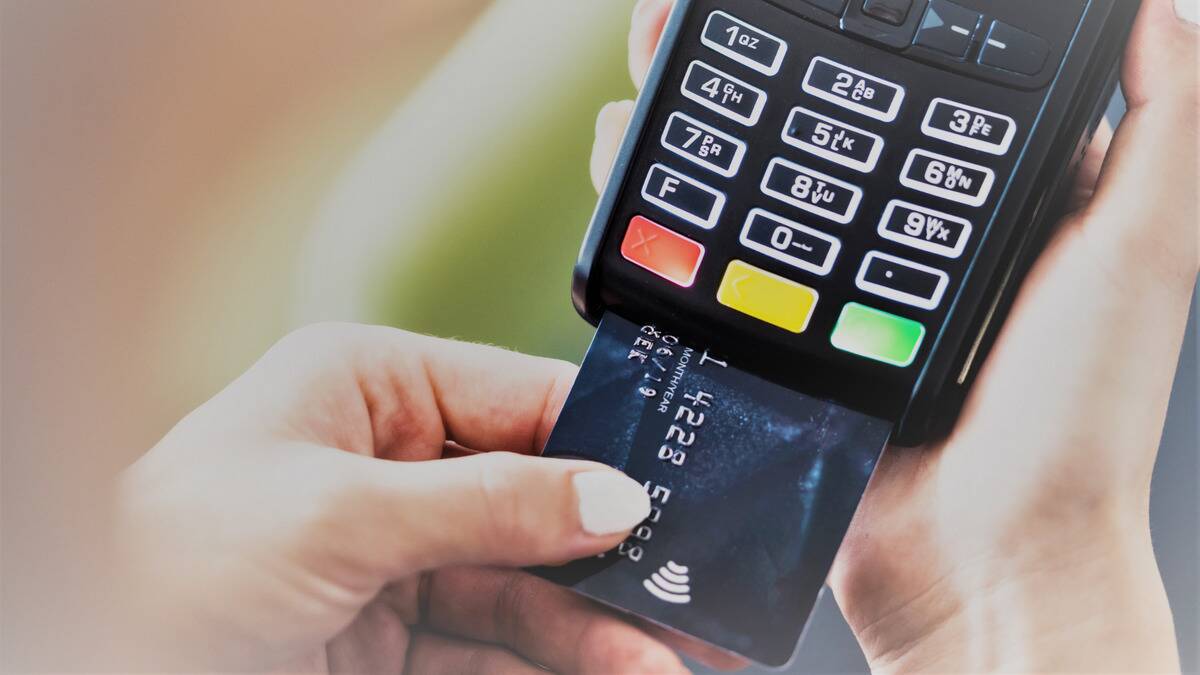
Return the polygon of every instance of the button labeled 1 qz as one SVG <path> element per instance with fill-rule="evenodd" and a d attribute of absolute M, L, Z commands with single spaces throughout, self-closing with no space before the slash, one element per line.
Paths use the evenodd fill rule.
<path fill-rule="evenodd" d="M 780 39 L 748 24 L 722 11 L 714 11 L 709 17 L 702 35 L 703 44 L 732 59 L 765 75 L 773 76 L 778 73 L 787 50 L 787 45 Z"/>

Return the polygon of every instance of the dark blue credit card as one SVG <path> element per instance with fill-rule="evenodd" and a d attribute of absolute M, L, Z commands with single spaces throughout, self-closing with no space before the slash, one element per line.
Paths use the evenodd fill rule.
<path fill-rule="evenodd" d="M 791 659 L 839 546 L 891 431 L 890 424 L 766 381 L 657 326 L 642 326 L 610 313 L 603 319 L 545 450 L 545 455 L 584 458 L 614 466 L 644 484 L 652 500 L 652 513 L 619 548 L 608 553 L 537 573 L 594 599 L 765 665 L 783 666 Z"/>

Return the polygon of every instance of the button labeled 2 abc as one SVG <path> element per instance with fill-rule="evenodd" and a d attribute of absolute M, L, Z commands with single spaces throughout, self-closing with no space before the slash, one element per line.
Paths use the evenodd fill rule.
<path fill-rule="evenodd" d="M 642 189 L 642 198 L 671 214 L 705 229 L 713 229 L 717 224 L 726 201 L 725 195 L 719 191 L 691 178 L 660 164 L 655 164 L 649 171 Z"/>

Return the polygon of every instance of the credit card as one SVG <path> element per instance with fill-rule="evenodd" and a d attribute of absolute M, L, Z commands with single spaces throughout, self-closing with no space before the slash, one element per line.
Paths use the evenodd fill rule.
<path fill-rule="evenodd" d="M 611 313 L 604 317 L 545 449 L 545 455 L 589 459 L 616 467 L 644 485 L 652 500 L 652 513 L 617 549 L 602 555 L 534 572 L 601 602 L 764 665 L 778 667 L 790 662 L 843 537 L 891 431 L 891 424 L 797 392 L 765 380 L 661 326 L 636 324 Z"/>

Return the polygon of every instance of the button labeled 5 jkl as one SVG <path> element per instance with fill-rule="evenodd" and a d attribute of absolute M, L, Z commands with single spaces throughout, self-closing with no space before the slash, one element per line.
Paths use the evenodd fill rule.
<path fill-rule="evenodd" d="M 875 168 L 884 145 L 883 139 L 877 135 L 822 115 L 802 107 L 797 107 L 792 111 L 782 136 L 783 141 L 817 156 L 861 172 L 870 172 Z"/>

